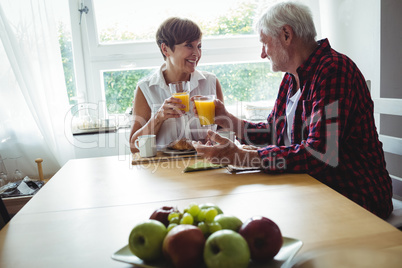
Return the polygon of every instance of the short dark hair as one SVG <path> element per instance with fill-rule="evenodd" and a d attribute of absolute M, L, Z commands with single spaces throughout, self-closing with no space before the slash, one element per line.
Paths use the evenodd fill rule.
<path fill-rule="evenodd" d="M 201 39 L 202 35 L 201 30 L 197 24 L 192 21 L 188 19 L 184 19 L 176 17 L 172 17 L 164 21 L 159 27 L 156 33 L 156 41 L 159 48 L 165 60 L 166 56 L 162 53 L 161 44 L 164 43 L 173 51 L 176 44 L 181 44 L 185 42 L 192 42 L 196 40 Z"/>

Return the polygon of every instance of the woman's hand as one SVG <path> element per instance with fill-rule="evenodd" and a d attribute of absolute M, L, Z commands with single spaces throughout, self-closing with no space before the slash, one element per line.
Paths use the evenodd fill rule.
<path fill-rule="evenodd" d="M 159 109 L 156 114 L 156 117 L 163 121 L 168 119 L 171 118 L 178 118 L 185 114 L 185 111 L 180 109 L 184 109 L 186 106 L 182 104 L 180 99 L 172 97 L 169 97 L 169 98 L 165 100 L 163 104 Z"/>
<path fill-rule="evenodd" d="M 152 111 L 141 89 L 137 86 L 133 107 L 133 115 L 132 119 L 133 125 L 130 134 L 130 147 L 132 154 L 138 151 L 134 144 L 135 140 L 142 135 L 148 135 L 153 134 L 158 135 L 160 129 L 164 121 L 170 118 L 177 118 L 181 116 L 185 113 L 184 110 L 179 110 L 185 108 L 185 105 L 181 103 L 181 99 L 170 97 L 166 99 L 155 115 L 152 115 Z"/>

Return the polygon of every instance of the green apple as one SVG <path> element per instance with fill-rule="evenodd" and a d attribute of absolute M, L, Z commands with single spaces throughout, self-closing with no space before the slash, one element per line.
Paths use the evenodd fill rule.
<path fill-rule="evenodd" d="M 223 230 L 224 229 L 228 229 L 238 232 L 238 231 L 242 225 L 242 221 L 238 218 L 236 216 L 221 214 L 220 214 L 215 217 L 214 221 L 219 223 Z"/>
<path fill-rule="evenodd" d="M 162 257 L 162 247 L 164 239 L 167 234 L 167 230 L 164 224 L 159 221 L 150 219 L 135 225 L 130 234 L 129 239 L 129 247 L 131 252 L 141 259 L 145 261 L 153 261 L 158 259 Z"/>
<path fill-rule="evenodd" d="M 250 253 L 249 248 L 245 239 L 239 234 L 232 230 L 226 230 L 221 230 L 214 233 L 206 240 L 204 251 L 204 262 L 208 268 L 229 268 L 233 267 L 240 268 L 244 268 L 248 266 L 250 261 Z"/>
<path fill-rule="evenodd" d="M 223 214 L 223 211 L 216 205 L 212 203 L 203 203 L 205 204 L 200 204 L 199 207 L 202 211 L 202 209 L 214 208 L 218 211 L 218 214 Z"/>

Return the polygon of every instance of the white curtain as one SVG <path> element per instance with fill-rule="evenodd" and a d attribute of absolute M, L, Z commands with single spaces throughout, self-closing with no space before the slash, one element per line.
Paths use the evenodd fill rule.
<path fill-rule="evenodd" d="M 65 127 L 64 121 L 69 112 L 69 106 L 57 34 L 57 30 L 52 8 L 53 0 L 1 0 L 0 5 L 0 154 L 3 159 L 8 172 L 9 180 L 16 167 L 25 175 L 37 176 L 36 158 L 44 158 L 43 169 L 45 175 L 53 174 L 70 159 L 75 157 L 72 145 L 67 141 L 72 140 L 71 131 Z"/>

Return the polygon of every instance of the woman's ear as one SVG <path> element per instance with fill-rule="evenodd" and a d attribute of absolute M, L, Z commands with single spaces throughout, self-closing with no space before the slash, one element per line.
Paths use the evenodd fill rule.
<path fill-rule="evenodd" d="M 169 50 L 170 50 L 168 46 L 164 43 L 162 43 L 161 45 L 161 49 L 162 53 L 166 56 L 164 57 L 168 57 L 169 55 Z"/>

